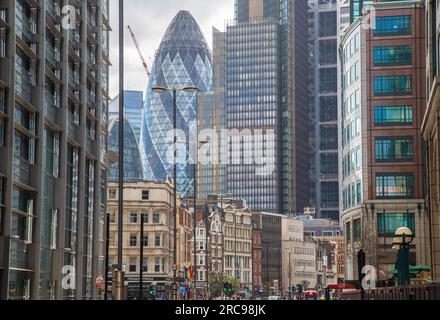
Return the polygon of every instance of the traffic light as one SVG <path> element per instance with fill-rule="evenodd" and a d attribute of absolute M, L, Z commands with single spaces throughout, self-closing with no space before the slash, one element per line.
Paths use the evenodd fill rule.
<path fill-rule="evenodd" d="M 224 282 L 223 285 L 223 292 L 226 293 L 227 293 L 228 289 L 228 283 Z"/>
<path fill-rule="evenodd" d="M 154 289 L 151 286 L 148 291 L 148 299 L 150 300 L 154 300 L 156 294 Z"/>

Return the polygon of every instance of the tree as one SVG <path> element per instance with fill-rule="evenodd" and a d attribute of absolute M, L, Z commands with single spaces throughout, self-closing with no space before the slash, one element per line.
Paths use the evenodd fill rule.
<path fill-rule="evenodd" d="M 232 284 L 232 287 L 233 293 L 238 292 L 240 289 L 240 281 L 235 278 L 227 274 L 217 273 L 211 273 L 209 278 L 210 296 L 213 297 L 219 297 L 223 295 L 224 293 L 224 283 L 228 283 Z"/>

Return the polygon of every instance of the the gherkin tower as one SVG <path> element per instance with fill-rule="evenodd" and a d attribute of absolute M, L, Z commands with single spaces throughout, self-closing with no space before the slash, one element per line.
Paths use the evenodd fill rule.
<path fill-rule="evenodd" d="M 148 87 L 141 134 L 141 150 L 143 158 L 145 178 L 152 180 L 162 181 L 173 176 L 173 164 L 172 149 L 173 137 L 172 133 L 173 127 L 173 100 L 171 92 L 159 94 L 152 92 L 151 87 L 158 86 L 180 89 L 193 85 L 203 92 L 211 91 L 211 54 L 206 41 L 196 21 L 188 11 L 180 11 L 174 18 L 166 31 L 156 54 Z M 196 94 L 177 92 L 177 127 L 180 132 L 179 141 L 187 141 L 194 139 L 188 134 L 196 132 L 198 100 Z M 193 194 L 194 169 L 187 154 L 188 145 L 178 144 L 177 187 L 182 196 Z"/>

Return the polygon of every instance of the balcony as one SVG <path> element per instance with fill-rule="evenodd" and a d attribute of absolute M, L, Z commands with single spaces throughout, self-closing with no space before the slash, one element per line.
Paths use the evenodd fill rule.
<path fill-rule="evenodd" d="M 7 9 L 1 8 L 0 11 L 0 28 L 6 28 L 8 27 L 7 14 Z"/>
<path fill-rule="evenodd" d="M 78 136 L 78 126 L 74 124 L 73 117 L 69 112 L 68 127 L 68 133 L 69 137 L 70 137 L 75 140 L 79 141 Z"/>
<path fill-rule="evenodd" d="M 25 159 L 19 157 L 15 155 L 13 161 L 13 178 L 17 181 L 29 186 L 30 186 L 31 178 L 31 165 L 29 161 Z"/>
<path fill-rule="evenodd" d="M 45 49 L 46 47 L 46 62 L 51 68 L 54 72 L 54 69 L 58 69 L 59 65 L 60 60 L 61 62 L 61 58 L 60 51 L 57 49 L 59 48 L 53 47 L 46 39 Z"/>
<path fill-rule="evenodd" d="M 12 268 L 23 269 L 29 269 L 28 264 L 28 246 L 24 241 L 15 239 L 11 239 L 10 246 L 10 267 Z"/>
<path fill-rule="evenodd" d="M 87 152 L 91 154 L 94 154 L 95 148 L 95 140 L 93 140 L 89 137 L 87 137 L 86 142 L 86 144 Z"/>
<path fill-rule="evenodd" d="M 44 111 L 45 117 L 49 119 L 54 122 L 57 122 L 58 109 L 56 97 L 52 94 L 46 91 L 45 96 Z"/>
<path fill-rule="evenodd" d="M 21 12 L 17 12 L 16 17 L 16 36 L 22 39 L 35 55 L 37 50 L 37 46 L 35 42 L 34 36 L 36 33 L 36 22 L 31 18 L 26 16 Z"/>
<path fill-rule="evenodd" d="M 46 16 L 50 17 L 53 23 L 56 23 L 61 14 L 61 10 L 59 5 L 58 2 L 49 0 L 45 0 Z"/>
<path fill-rule="evenodd" d="M 31 82 L 32 72 L 29 70 L 24 69 L 26 68 L 19 68 L 21 69 L 16 70 L 15 89 L 18 94 L 24 99 L 30 103 L 32 103 L 33 94 L 32 93 L 32 86 Z"/>

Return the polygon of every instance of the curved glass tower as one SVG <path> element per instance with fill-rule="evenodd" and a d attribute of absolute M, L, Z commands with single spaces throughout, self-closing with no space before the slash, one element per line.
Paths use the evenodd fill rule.
<path fill-rule="evenodd" d="M 190 86 L 196 86 L 201 92 L 211 91 L 211 54 L 206 41 L 196 21 L 188 11 L 180 11 L 174 18 L 166 31 L 156 55 L 147 91 L 141 134 L 141 143 L 140 143 L 144 166 L 144 175 L 148 180 L 162 181 L 173 177 L 173 130 L 173 98 L 171 92 L 163 93 L 153 93 L 151 87 L 158 86 L 180 89 Z M 197 95 L 178 91 L 177 96 L 177 127 L 180 133 L 178 139 L 183 142 L 195 139 L 189 133 L 195 134 L 197 129 Z M 179 193 L 184 196 L 193 194 L 194 168 L 187 155 L 188 145 L 178 144 L 177 184 Z"/>
<path fill-rule="evenodd" d="M 143 169 L 140 151 L 135 132 L 131 124 L 127 119 L 124 122 L 124 178 L 125 181 L 134 181 L 143 179 Z M 109 150 L 111 150 L 117 154 L 119 153 L 119 117 L 114 117 L 110 119 L 109 130 L 109 140 L 108 144 Z M 109 181 L 118 181 L 119 174 L 118 163 L 111 165 L 108 172 L 108 177 Z"/>

